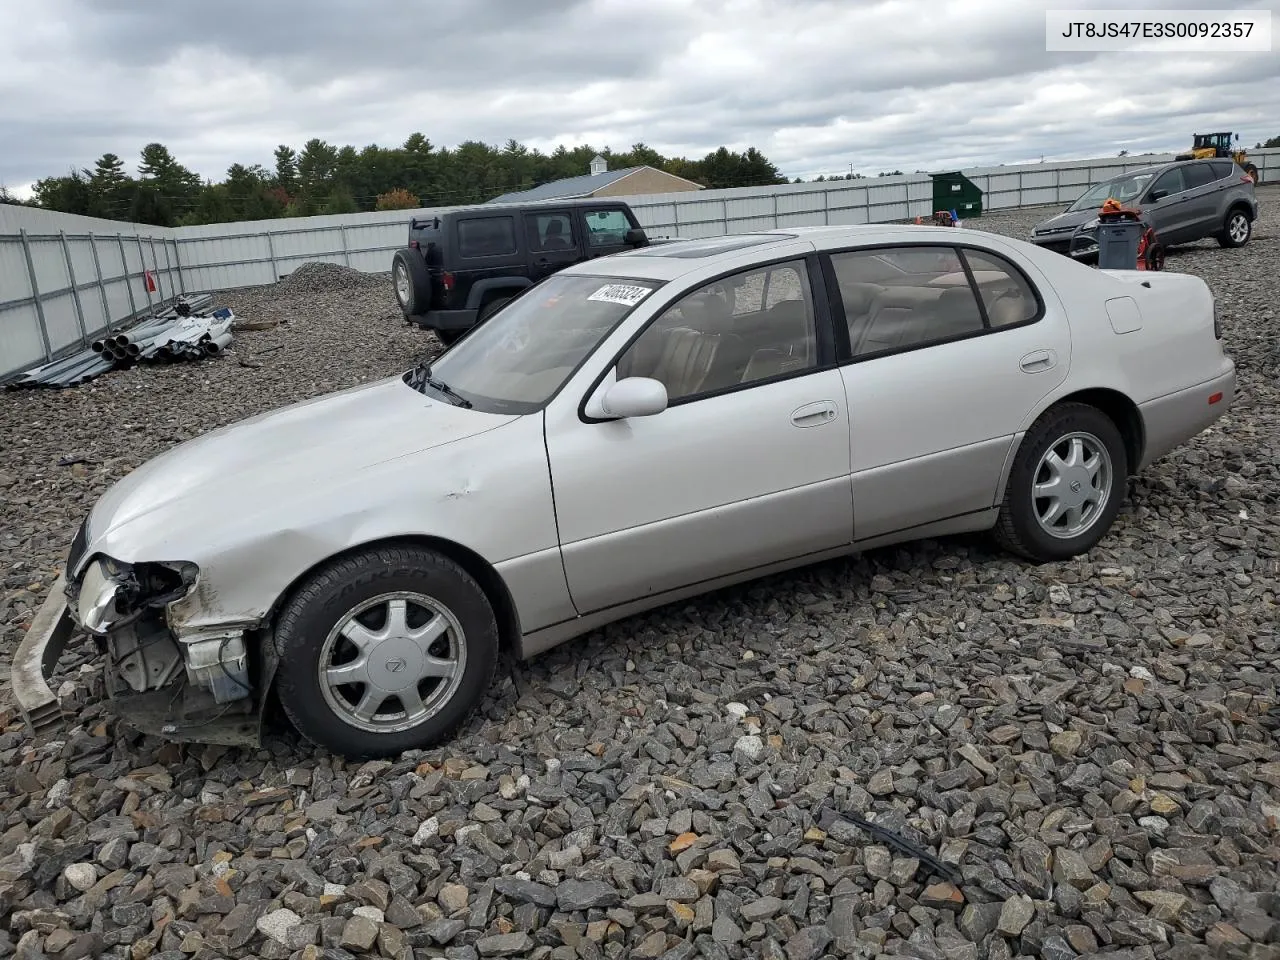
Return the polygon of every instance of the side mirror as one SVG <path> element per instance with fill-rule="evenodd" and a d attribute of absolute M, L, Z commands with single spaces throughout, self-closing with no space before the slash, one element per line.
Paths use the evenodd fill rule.
<path fill-rule="evenodd" d="M 629 377 L 614 381 L 611 377 L 602 383 L 596 395 L 588 405 L 586 412 L 593 417 L 625 419 L 655 415 L 664 411 L 668 403 L 668 395 L 664 384 L 658 380 L 644 377 Z"/>
<path fill-rule="evenodd" d="M 643 229 L 639 228 L 632 228 L 627 230 L 624 236 L 624 242 L 629 245 L 636 246 L 643 246 L 647 245 L 647 237 Z"/>
<path fill-rule="evenodd" d="M 1168 195 L 1168 191 L 1162 189 L 1158 189 L 1152 191 L 1148 198 L 1149 202 L 1155 203 L 1161 200 Z"/>

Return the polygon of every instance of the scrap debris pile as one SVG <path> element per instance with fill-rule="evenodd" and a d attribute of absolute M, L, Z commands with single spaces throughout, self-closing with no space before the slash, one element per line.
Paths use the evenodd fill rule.
<path fill-rule="evenodd" d="M 232 343 L 235 315 L 228 307 L 210 311 L 211 297 L 207 295 L 178 297 L 173 305 L 157 315 L 144 318 L 129 329 L 107 334 L 91 343 L 89 348 L 29 370 L 5 385 L 10 389 L 45 387 L 68 387 L 86 382 L 110 370 L 127 368 L 140 361 L 165 362 L 196 359 L 221 353 Z"/>

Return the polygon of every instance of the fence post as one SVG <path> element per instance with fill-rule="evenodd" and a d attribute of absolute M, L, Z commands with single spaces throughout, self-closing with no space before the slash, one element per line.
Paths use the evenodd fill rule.
<path fill-rule="evenodd" d="M 88 346 L 88 338 L 87 329 L 83 307 L 78 287 L 73 263 L 65 230 L 59 230 L 59 236 L 66 265 L 76 311 L 78 325 L 80 330 L 82 346 Z"/>
<path fill-rule="evenodd" d="M 154 237 L 148 237 L 148 244 L 151 250 L 153 258 L 153 266 L 155 270 L 155 276 L 157 287 L 157 297 L 160 302 L 163 302 L 165 298 L 163 292 L 163 288 L 161 280 L 161 271 L 159 270 L 158 259 L 154 241 Z"/>
<path fill-rule="evenodd" d="M 170 240 L 173 250 L 173 260 L 178 279 L 178 286 L 182 296 L 187 293 L 185 282 L 185 278 L 181 262 L 180 243 L 176 237 Z"/>
<path fill-rule="evenodd" d="M 103 310 L 103 317 L 106 330 L 110 331 L 112 327 L 112 318 L 102 273 L 100 260 L 96 245 L 95 235 L 91 232 L 88 234 L 94 267 L 96 282 L 99 292 Z"/>
<path fill-rule="evenodd" d="M 121 233 L 117 232 L 116 236 L 118 243 L 122 264 L 123 277 L 129 297 L 131 309 L 130 317 L 136 316 L 138 312 L 137 304 L 132 288 L 129 269 L 127 263 L 127 256 Z"/>
<path fill-rule="evenodd" d="M 45 352 L 45 360 L 51 360 L 53 353 L 34 265 L 29 246 L 26 228 L 22 228 L 19 232 L 22 246 L 28 270 L 29 278 L 37 313 L 38 323 Z"/>
<path fill-rule="evenodd" d="M 350 268 L 351 262 L 345 225 L 341 224 L 339 226 L 345 265 Z"/>
<path fill-rule="evenodd" d="M 276 282 L 280 279 L 277 265 L 274 245 L 272 232 L 268 229 L 266 232 L 272 276 L 272 282 Z"/>
<path fill-rule="evenodd" d="M 145 257 L 140 234 L 135 234 L 135 239 L 137 243 L 143 289 L 147 297 L 148 309 L 151 316 L 155 317 L 155 308 L 147 280 L 147 269 L 145 263 Z"/>

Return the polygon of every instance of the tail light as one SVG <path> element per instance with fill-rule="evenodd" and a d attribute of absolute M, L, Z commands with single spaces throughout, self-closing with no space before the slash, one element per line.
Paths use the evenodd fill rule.
<path fill-rule="evenodd" d="M 448 271 L 442 274 L 442 282 L 443 286 L 446 291 L 452 291 L 454 287 L 454 275 Z"/>
<path fill-rule="evenodd" d="M 419 249 L 420 247 L 418 240 L 410 240 L 409 245 L 410 249 Z"/>

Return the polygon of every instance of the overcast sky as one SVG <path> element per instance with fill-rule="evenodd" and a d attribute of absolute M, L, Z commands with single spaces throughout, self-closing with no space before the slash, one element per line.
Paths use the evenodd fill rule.
<path fill-rule="evenodd" d="M 396 145 L 418 130 L 439 146 L 476 138 L 497 145 L 510 138 L 547 150 L 562 142 L 623 150 L 640 140 L 665 153 L 697 157 L 720 145 L 759 148 L 789 176 L 961 167 L 1185 148 L 1194 131 L 1234 130 L 1248 146 L 1280 132 L 1280 46 L 1267 53 L 1078 54 L 1045 52 L 1045 8 L 1104 8 L 1105 3 L 1028 0 L 417 0 L 0 0 L 0 184 L 20 190 L 37 178 L 89 166 L 106 150 L 121 155 L 132 169 L 145 142 L 160 141 L 200 175 L 219 180 L 232 162 L 271 164 L 276 144 L 300 146 L 313 135 L 334 143 Z M 1268 8 L 1280 33 L 1280 1 L 1126 0 L 1127 8 Z"/>

